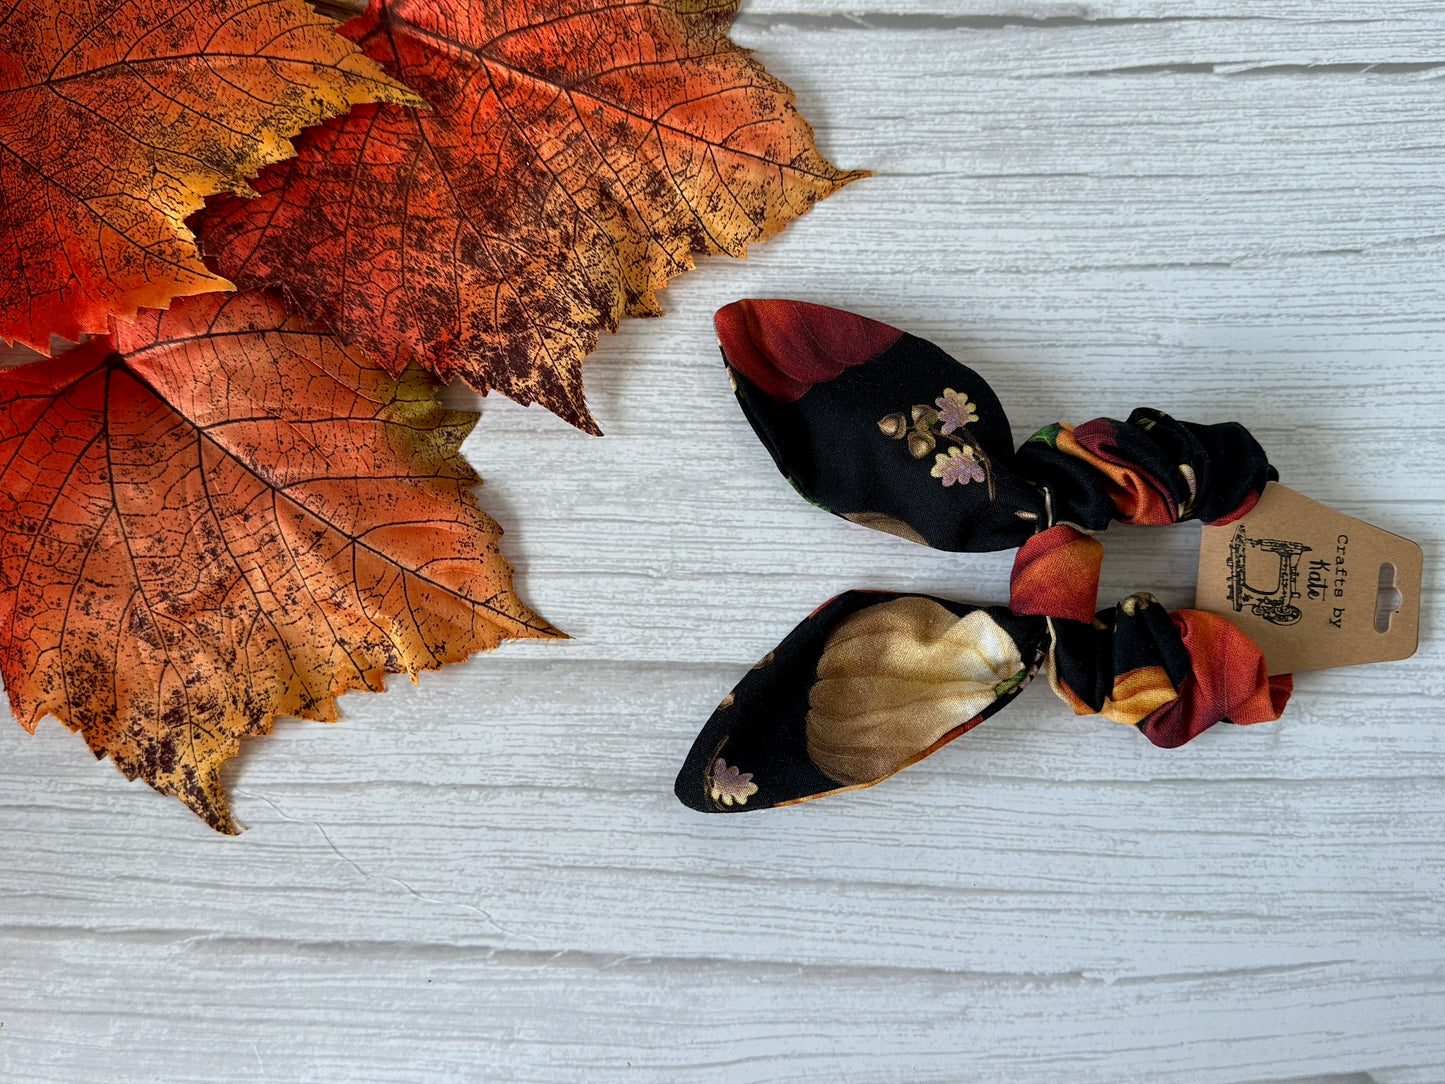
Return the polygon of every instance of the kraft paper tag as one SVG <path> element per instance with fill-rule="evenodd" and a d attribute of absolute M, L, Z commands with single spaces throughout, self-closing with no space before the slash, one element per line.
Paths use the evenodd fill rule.
<path fill-rule="evenodd" d="M 1416 652 L 1424 554 L 1416 543 L 1332 509 L 1277 483 L 1268 483 L 1255 509 L 1233 524 L 1203 527 L 1195 608 L 1222 615 L 1242 628 L 1262 649 L 1271 675 L 1405 659 Z"/>

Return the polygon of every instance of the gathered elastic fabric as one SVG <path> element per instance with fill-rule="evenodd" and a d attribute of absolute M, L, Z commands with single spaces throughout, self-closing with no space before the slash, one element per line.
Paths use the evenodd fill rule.
<path fill-rule="evenodd" d="M 749 299 L 727 306 L 715 316 L 719 342 L 743 412 L 787 479 L 807 500 L 845 519 L 945 551 L 1017 550 L 1006 608 L 913 594 L 849 590 L 805 619 L 725 697 L 695 742 L 675 783 L 685 805 L 706 812 L 732 812 L 787 804 L 876 783 L 948 744 L 1009 704 L 1042 669 L 1056 694 L 1076 712 L 1135 726 L 1157 747 L 1179 747 L 1221 720 L 1243 725 L 1278 719 L 1292 690 L 1289 676 L 1269 676 L 1259 646 L 1227 619 L 1198 610 L 1168 611 L 1146 592 L 1097 610 L 1103 547 L 1097 537 L 1112 521 L 1161 526 L 1189 519 L 1222 525 L 1247 514 L 1276 473 L 1255 439 L 1238 423 L 1195 425 L 1150 409 L 1135 409 L 1127 419 L 1049 425 L 1015 449 L 1006 415 L 995 393 L 980 376 L 926 340 L 844 311 L 794 301 Z"/>

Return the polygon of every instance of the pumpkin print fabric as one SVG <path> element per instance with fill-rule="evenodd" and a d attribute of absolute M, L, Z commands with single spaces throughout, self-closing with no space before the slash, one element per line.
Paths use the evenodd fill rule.
<path fill-rule="evenodd" d="M 1220 721 L 1249 724 L 1278 718 L 1292 689 L 1289 676 L 1268 676 L 1260 649 L 1230 621 L 1198 610 L 1167 611 L 1145 592 L 1096 613 L 1102 546 L 1092 535 L 1114 522 L 1164 525 L 1191 518 L 1223 524 L 1247 514 L 1276 473 L 1249 432 L 1237 423 L 1198 425 L 1140 408 L 1126 419 L 1050 425 L 1015 450 L 1004 409 L 985 380 L 929 342 L 851 313 L 800 302 L 769 300 L 736 302 L 716 314 L 720 344 L 744 412 L 785 476 L 808 500 L 851 521 L 951 552 L 1017 548 L 1008 607 L 984 606 L 921 595 L 850 591 L 828 602 L 804 621 L 729 693 L 698 737 L 676 781 L 678 798 L 701 812 L 731 812 L 782 805 L 876 783 L 937 750 L 1004 708 L 1040 670 L 1073 711 L 1135 726 L 1156 745 L 1176 748 Z"/>

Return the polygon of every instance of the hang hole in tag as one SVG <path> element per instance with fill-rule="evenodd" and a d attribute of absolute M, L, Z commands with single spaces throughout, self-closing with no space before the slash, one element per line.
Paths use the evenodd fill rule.
<path fill-rule="evenodd" d="M 1403 602 L 1403 595 L 1395 585 L 1395 567 L 1392 563 L 1386 562 L 1380 565 L 1378 577 L 1374 628 L 1377 633 L 1385 633 L 1389 631 L 1394 614 L 1399 610 Z"/>

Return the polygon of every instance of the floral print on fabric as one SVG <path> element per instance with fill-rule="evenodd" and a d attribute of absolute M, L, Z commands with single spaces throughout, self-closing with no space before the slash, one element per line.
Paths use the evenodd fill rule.
<path fill-rule="evenodd" d="M 1145 592 L 1096 613 L 1102 546 L 1093 536 L 1113 521 L 1167 525 L 1190 517 L 1217 524 L 1245 514 L 1276 474 L 1253 436 L 1236 423 L 1197 425 L 1142 407 L 1127 418 L 1047 425 L 1015 451 L 1004 410 L 986 381 L 929 342 L 837 310 L 773 301 L 739 303 L 718 313 L 719 337 L 744 413 L 782 472 L 806 498 L 844 518 L 951 551 L 1017 549 L 1007 609 L 910 594 L 848 592 L 821 606 L 770 653 L 770 664 L 746 675 L 700 733 L 677 779 L 677 795 L 693 809 L 724 812 L 780 806 L 875 783 L 948 743 L 1007 705 L 1043 667 L 1054 690 L 1075 712 L 1136 726 L 1155 746 L 1178 746 L 1223 720 L 1245 725 L 1279 717 L 1290 694 L 1290 678 L 1269 676 L 1257 645 L 1224 618 L 1188 609 L 1172 614 Z"/>
<path fill-rule="evenodd" d="M 717 758 L 714 763 L 709 791 L 712 799 L 726 806 L 731 806 L 735 803 L 740 806 L 745 805 L 749 797 L 757 793 L 759 788 L 752 781 L 752 773 L 741 772 L 737 767 L 728 765 L 723 758 Z"/>
<path fill-rule="evenodd" d="M 930 473 L 934 477 L 939 478 L 945 487 L 958 483 L 963 484 L 973 481 L 981 482 L 985 480 L 984 468 L 969 445 L 950 447 L 947 453 L 937 455 L 935 464 Z"/>
<path fill-rule="evenodd" d="M 899 411 L 878 419 L 878 429 L 887 437 L 904 441 L 912 458 L 923 459 L 939 447 L 939 438 L 956 434 L 960 437 L 966 435 L 968 426 L 979 421 L 976 404 L 952 388 L 945 388 L 932 407 L 917 403 L 910 410 L 911 422 Z M 989 458 L 981 449 L 970 443 L 949 443 L 946 451 L 937 453 L 929 475 L 940 480 L 945 487 L 972 482 L 987 482 L 990 502 L 995 498 Z"/>
<path fill-rule="evenodd" d="M 956 392 L 951 388 L 945 388 L 942 396 L 934 401 L 937 407 L 941 435 L 948 435 L 978 421 L 977 408 L 967 397 Z"/>

